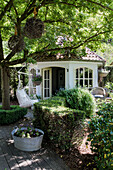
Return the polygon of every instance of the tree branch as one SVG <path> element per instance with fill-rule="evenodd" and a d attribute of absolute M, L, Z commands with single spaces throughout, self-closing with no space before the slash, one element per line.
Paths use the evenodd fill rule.
<path fill-rule="evenodd" d="M 15 11 L 17 18 L 19 18 L 18 12 L 15 6 L 14 7 L 14 3 L 13 2 L 13 7 Z"/>
<path fill-rule="evenodd" d="M 51 44 L 49 44 L 41 50 L 28 55 L 27 54 L 27 50 L 26 53 L 27 56 L 21 59 L 16 60 L 8 62 L 6 60 L 6 63 L 4 64 L 9 65 L 16 65 L 16 64 L 25 62 L 27 58 L 31 58 L 31 56 L 34 60 L 35 59 L 41 55 L 48 52 L 57 51 L 64 49 L 66 50 L 70 49 L 68 50 L 76 49 L 83 45 L 84 44 L 94 41 L 97 41 L 94 39 L 93 38 L 99 37 L 97 36 L 108 32 L 109 32 L 109 30 L 107 31 L 97 33 L 83 41 L 84 42 L 80 42 L 76 43 L 79 45 L 74 45 L 69 47 L 69 46 L 62 48 L 60 47 L 52 49 L 47 49 L 47 47 Z"/>
<path fill-rule="evenodd" d="M 77 8 L 78 6 L 75 5 L 70 3 L 64 2 L 59 2 L 60 4 L 64 4 L 69 6 L 73 6 Z M 45 5 L 54 4 L 56 3 L 54 1 L 50 1 L 50 2 L 45 3 Z M 77 0 L 74 1 L 76 2 Z M 56 4 L 58 3 L 57 1 Z"/>
<path fill-rule="evenodd" d="M 26 18 L 27 18 L 27 16 L 31 14 L 33 12 L 33 8 L 31 11 L 31 9 L 35 4 L 36 0 L 31 1 L 33 2 L 27 7 L 29 8 L 26 8 L 26 9 L 22 15 L 21 16 L 19 20 L 22 21 Z"/>
<path fill-rule="evenodd" d="M 4 61 L 6 61 L 6 62 L 10 60 L 17 52 L 18 47 L 18 43 L 13 49 L 7 56 Z"/>
<path fill-rule="evenodd" d="M 61 22 L 69 25 L 69 22 L 66 22 L 62 19 L 58 19 L 60 20 L 45 20 L 44 23 L 48 23 Z"/>
<path fill-rule="evenodd" d="M 113 9 L 107 6 L 105 6 L 97 2 L 89 0 L 86 0 L 86 1 L 97 5 L 105 9 L 109 9 L 109 10 L 113 11 Z"/>
<path fill-rule="evenodd" d="M 92 39 L 102 34 L 104 34 L 110 31 L 108 30 L 106 31 L 100 32 L 95 34 L 92 36 L 88 38 L 82 42 L 80 43 L 79 41 L 79 45 L 71 48 L 72 49 L 78 48 L 84 44 L 90 42 L 94 40 Z M 111 31 L 113 31 L 112 29 Z M 78 44 L 78 43 L 77 42 L 77 44 Z"/>
<path fill-rule="evenodd" d="M 20 59 L 18 59 L 10 62 L 6 62 L 5 65 L 7 66 L 11 66 L 19 64 L 17 63 L 21 64 L 25 62 L 27 60 L 24 58 Z"/>
<path fill-rule="evenodd" d="M 28 55 L 27 57 L 33 57 L 33 58 L 40 54 L 46 53 L 47 52 L 58 51 L 63 49 L 67 50 L 68 48 L 69 50 L 76 49 L 83 45 L 84 44 L 88 43 L 89 42 L 94 41 L 94 39 L 92 39 L 102 34 L 104 34 L 108 32 L 109 32 L 109 30 L 107 31 L 97 33 L 92 36 L 81 42 L 81 41 L 76 43 L 79 45 L 74 45 L 69 47 L 69 46 L 62 48 L 60 47 L 52 49 L 43 49 L 41 50 Z"/>
<path fill-rule="evenodd" d="M 20 20 L 22 21 L 27 18 L 28 15 L 29 16 L 30 14 L 33 13 L 33 11 L 34 9 L 32 7 L 34 7 L 35 5 L 36 0 L 33 0 L 33 3 L 24 11 L 24 13 L 22 14 Z M 46 1 L 46 0 L 43 0 L 42 3 L 40 2 L 39 6 L 36 7 L 36 9 L 38 11 L 41 7 L 44 6 L 45 3 Z M 31 8 L 32 8 L 32 9 Z"/>
<path fill-rule="evenodd" d="M 1 12 L 0 16 L 0 20 L 1 20 L 3 16 L 4 16 L 6 12 L 11 6 L 13 2 L 13 0 L 10 0 L 4 8 L 5 9 Z"/>

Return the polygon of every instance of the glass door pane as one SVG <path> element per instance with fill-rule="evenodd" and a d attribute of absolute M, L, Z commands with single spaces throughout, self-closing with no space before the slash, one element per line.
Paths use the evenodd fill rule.
<path fill-rule="evenodd" d="M 44 69 L 43 72 L 43 98 L 49 98 L 51 95 L 51 85 L 50 87 L 51 82 L 49 81 L 51 81 L 50 76 L 51 78 L 50 73 L 51 75 L 51 69 Z"/>

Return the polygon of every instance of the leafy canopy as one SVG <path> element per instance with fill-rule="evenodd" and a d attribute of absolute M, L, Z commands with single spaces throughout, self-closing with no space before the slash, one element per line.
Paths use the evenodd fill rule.
<path fill-rule="evenodd" d="M 101 44 L 101 40 L 104 39 L 112 38 L 112 34 L 113 28 L 112 29 L 113 21 L 113 0 L 94 0 L 96 1 L 90 0 L 54 0 L 19 0 L 21 1 L 15 0 L 1 0 L 0 5 L 0 60 L 0 64 L 4 63 L 8 66 L 18 64 L 16 63 L 21 63 L 25 61 L 29 58 L 33 58 L 38 57 L 44 53 L 52 53 L 65 50 L 70 50 L 76 53 L 80 46 L 82 50 L 86 46 L 94 50 Z M 18 35 L 23 35 L 23 29 L 26 23 L 26 19 L 34 16 L 33 11 L 35 6 L 37 10 L 37 18 L 40 18 L 44 22 L 45 26 L 45 32 L 41 38 L 37 39 L 29 39 L 26 37 L 24 37 L 25 45 L 25 49 L 21 53 L 17 53 L 13 50 L 9 50 L 7 43 L 10 37 L 14 35 L 15 29 L 16 24 Z M 58 36 L 68 37 L 63 43 L 63 47 L 57 44 L 56 43 Z M 68 41 L 70 36 L 73 41 Z"/>

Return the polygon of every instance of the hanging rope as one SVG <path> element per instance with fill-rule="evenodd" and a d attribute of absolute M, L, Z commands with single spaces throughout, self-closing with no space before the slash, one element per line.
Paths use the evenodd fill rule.
<path fill-rule="evenodd" d="M 36 7 L 34 7 L 34 12 L 33 10 L 34 15 L 35 19 L 37 15 Z"/>
<path fill-rule="evenodd" d="M 25 74 L 29 75 L 29 81 L 28 85 L 29 89 L 28 88 L 29 92 L 29 96 L 31 93 L 33 94 L 33 87 L 32 78 L 32 74 L 30 74 L 22 72 L 17 72 L 19 73 L 18 78 L 19 78 L 18 87 L 16 93 L 17 98 L 20 105 L 20 107 L 25 107 L 23 108 L 31 107 L 34 103 L 38 102 L 38 98 L 37 100 L 31 100 L 30 98 L 27 94 L 25 90 L 26 86 L 24 88 L 20 85 L 22 85 L 21 80 L 21 74 Z"/>
<path fill-rule="evenodd" d="M 15 24 L 15 35 L 17 35 L 17 28 Z"/>

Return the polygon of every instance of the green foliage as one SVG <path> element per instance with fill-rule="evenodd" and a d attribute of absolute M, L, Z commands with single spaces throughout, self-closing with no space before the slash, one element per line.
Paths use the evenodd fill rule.
<path fill-rule="evenodd" d="M 66 105 L 66 101 L 64 97 L 60 97 L 56 96 L 51 98 L 50 98 L 46 100 L 41 100 L 38 104 L 38 105 L 43 106 L 52 107 L 65 106 Z"/>
<path fill-rule="evenodd" d="M 97 54 L 106 59 L 106 65 L 109 66 L 113 61 L 113 41 L 111 37 L 111 43 L 110 41 L 109 43 L 110 39 L 109 37 L 109 41 L 105 43 L 101 43 L 101 47 L 97 50 Z"/>
<path fill-rule="evenodd" d="M 0 107 L 0 123 L 1 125 L 14 123 L 15 122 L 20 119 L 24 117 L 25 114 L 27 114 L 27 109 L 25 108 L 20 108 L 20 107 L 16 105 L 12 105 L 10 110 L 3 110 L 1 105 Z"/>
<path fill-rule="evenodd" d="M 96 104 L 94 98 L 87 89 L 78 88 L 74 88 L 76 89 L 64 90 L 59 91 L 57 95 L 60 96 L 62 96 L 66 98 L 66 102 L 68 107 L 79 110 L 82 110 L 86 112 L 86 116 L 88 116 L 88 117 L 95 112 Z"/>
<path fill-rule="evenodd" d="M 33 0 L 11 0 L 7 1 L 1 0 L 0 5 L 0 45 L 0 64 L 2 68 L 7 62 L 7 67 L 14 66 L 12 65 L 20 64 L 26 61 L 34 63 L 36 59 L 46 54 L 49 55 L 51 52 L 56 54 L 57 52 L 64 53 L 68 48 L 72 52 L 76 54 L 80 57 L 83 53 L 82 49 L 87 46 L 93 50 L 99 48 L 102 39 L 112 38 L 113 12 L 113 0 L 102 0 L 104 1 L 98 0 L 93 1 L 75 0 L 52 0 L 48 1 L 44 0 L 45 1 Z M 33 9 L 35 5 L 37 9 L 37 18 L 41 19 L 44 22 L 45 28 L 44 34 L 40 38 L 36 39 L 28 39 L 26 36 L 25 38 L 24 29 L 27 19 L 33 17 Z M 8 49 L 8 41 L 10 37 L 14 35 L 15 29 L 15 24 L 17 27 L 17 31 L 18 35 L 23 37 L 25 42 L 25 48 L 21 53 L 16 53 L 15 49 L 12 50 Z M 64 41 L 63 46 L 59 46 L 56 42 L 58 36 L 62 36 L 68 38 Z M 2 98 L 7 101 L 9 97 L 5 96 Z M 73 41 L 68 41 L 70 36 Z M 81 50 L 77 49 L 81 46 Z M 3 95 L 4 95 L 4 90 L 3 90 Z"/>
<path fill-rule="evenodd" d="M 64 98 L 60 97 L 53 97 L 55 98 L 48 99 L 35 104 L 34 105 L 34 113 L 35 119 L 33 123 L 35 127 L 40 128 L 44 131 L 45 135 L 51 142 L 62 150 L 69 150 L 72 144 L 71 142 L 73 134 L 74 128 L 76 127 L 77 123 L 77 121 L 82 121 L 85 117 L 85 112 L 83 111 L 72 109 L 69 108 L 62 105 L 65 105 Z M 49 107 L 48 104 L 48 103 L 50 103 Z"/>
<path fill-rule="evenodd" d="M 113 163 L 112 164 L 113 152 L 113 102 L 111 103 L 103 103 L 100 107 L 100 109 L 96 116 L 92 118 L 89 124 L 89 128 L 91 131 L 90 135 L 89 133 L 88 141 L 91 141 L 92 151 L 96 153 L 95 160 L 97 163 L 97 168 L 98 166 L 99 170 L 104 169 L 112 169 Z"/>
<path fill-rule="evenodd" d="M 105 86 L 105 87 L 110 91 L 108 92 L 113 91 L 113 82 L 107 82 Z"/>
<path fill-rule="evenodd" d="M 26 48 L 31 53 L 42 50 L 49 44 L 49 49 L 56 47 L 56 37 L 60 35 L 68 35 L 72 37 L 74 41 L 73 42 L 65 41 L 64 46 L 72 46 L 77 48 L 80 46 L 86 46 L 86 42 L 92 50 L 96 48 L 102 42 L 98 41 L 104 38 L 105 39 L 111 37 L 110 33 L 112 30 L 112 23 L 113 21 L 112 16 L 112 12 L 113 5 L 112 0 L 107 1 L 97 1 L 97 3 L 92 1 L 88 2 L 89 1 L 77 0 L 78 1 L 73 0 L 69 0 L 61 2 L 60 0 L 46 1 L 37 1 L 39 0 L 34 1 L 26 0 L 27 1 L 22 0 L 20 1 L 14 0 L 14 2 L 5 9 L 8 2 L 2 0 L 2 2 L 0 3 L 1 27 L 1 31 L 4 44 L 4 50 L 5 56 L 11 52 L 7 46 L 7 42 L 10 36 L 14 35 L 15 22 L 18 27 L 18 32 L 23 35 L 23 28 L 25 24 L 27 18 L 33 17 L 33 9 L 35 4 L 38 10 L 37 18 L 40 18 L 45 24 L 45 34 L 41 38 L 32 40 L 25 37 Z M 10 57 L 15 60 L 18 58 L 23 58 L 23 52 L 22 52 L 14 57 Z M 1 14 L 5 10 L 4 16 Z"/>
<path fill-rule="evenodd" d="M 42 81 L 42 76 L 40 75 L 33 75 L 32 77 L 32 81 Z"/>

